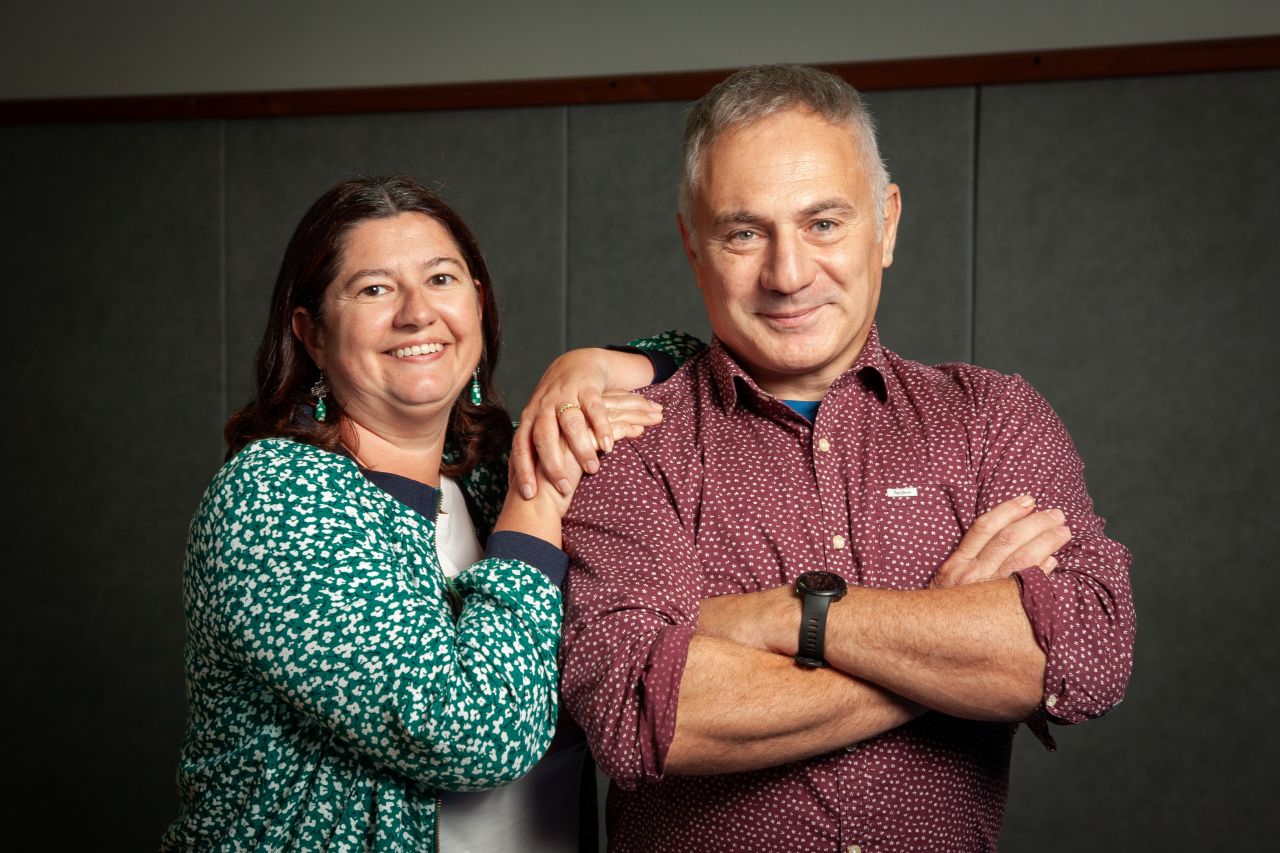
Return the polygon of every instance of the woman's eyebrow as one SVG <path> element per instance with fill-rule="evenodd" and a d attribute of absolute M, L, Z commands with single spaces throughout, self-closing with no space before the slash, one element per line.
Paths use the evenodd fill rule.
<path fill-rule="evenodd" d="M 389 268 L 367 268 L 356 271 L 346 279 L 344 285 L 350 285 L 365 277 L 380 277 L 395 278 L 395 271 Z M 421 268 L 425 270 L 432 269 L 445 264 L 452 265 L 465 272 L 465 267 L 461 261 L 451 256 L 440 256 L 428 260 L 422 263 Z"/>

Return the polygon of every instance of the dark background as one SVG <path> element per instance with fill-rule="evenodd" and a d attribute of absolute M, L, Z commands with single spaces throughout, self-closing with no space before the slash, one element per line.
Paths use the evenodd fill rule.
<path fill-rule="evenodd" d="M 515 410 L 549 359 L 565 347 L 610 342 L 673 327 L 707 334 L 700 299 L 682 255 L 673 217 L 682 103 L 662 103 L 331 117 L 0 127 L 0 168 L 6 192 L 0 219 L 0 279 L 9 282 L 2 327 L 11 379 L 6 397 L 10 486 L 3 622 L 9 714 L 10 849 L 152 849 L 176 809 L 173 774 L 184 722 L 180 570 L 187 520 L 222 455 L 221 422 L 248 394 L 251 361 L 279 256 L 296 221 L 315 196 L 350 173 L 407 172 L 437 183 L 476 228 L 503 299 L 507 349 L 499 377 Z M 1276 567 L 1280 337 L 1271 329 L 1280 304 L 1280 71 L 874 92 L 883 152 L 904 196 L 904 222 L 878 314 L 885 344 L 920 361 L 966 360 L 1026 376 L 1060 411 L 1087 462 L 1091 492 L 1114 537 L 1132 548 L 1139 626 L 1135 673 L 1126 702 L 1105 720 L 1057 732 L 1060 751 L 1046 754 L 1026 732 L 1017 739 L 1005 850 L 1270 849 L 1277 831 L 1277 600 Z"/>

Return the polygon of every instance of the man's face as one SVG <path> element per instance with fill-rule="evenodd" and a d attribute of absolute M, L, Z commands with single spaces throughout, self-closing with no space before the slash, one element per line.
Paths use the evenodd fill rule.
<path fill-rule="evenodd" d="M 855 362 L 869 333 L 878 301 L 882 270 L 890 265 L 900 210 L 899 188 L 891 184 L 886 196 L 883 237 L 875 224 L 875 201 L 859 150 L 849 130 L 830 123 L 806 110 L 789 110 L 720 134 L 706 151 L 700 182 L 693 199 L 694 233 L 681 221 L 685 248 L 703 295 L 712 329 L 750 375 L 768 392 L 783 399 L 821 399 L 831 382 Z"/>

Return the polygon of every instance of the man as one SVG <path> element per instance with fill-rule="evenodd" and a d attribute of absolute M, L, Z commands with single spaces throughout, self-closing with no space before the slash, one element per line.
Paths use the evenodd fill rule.
<path fill-rule="evenodd" d="M 898 851 L 995 849 L 1003 816 L 1011 741 L 1018 721 L 1026 719 L 1049 745 L 1044 720 L 1072 723 L 1101 715 L 1121 700 L 1130 670 L 1134 625 L 1125 548 L 1105 538 L 1084 486 L 1081 463 L 1059 418 L 1023 380 L 964 365 L 925 367 L 882 348 L 873 322 L 883 269 L 890 266 L 902 200 L 880 162 L 871 123 L 856 92 L 834 77 L 804 67 L 745 69 L 722 83 L 693 108 L 686 128 L 680 228 L 716 336 L 711 348 L 646 395 L 664 405 L 664 425 L 618 447 L 580 488 L 564 528 L 572 562 L 562 650 L 562 691 L 568 707 L 585 729 L 601 767 L 614 779 L 608 806 L 611 847 L 618 850 L 785 850 Z"/>

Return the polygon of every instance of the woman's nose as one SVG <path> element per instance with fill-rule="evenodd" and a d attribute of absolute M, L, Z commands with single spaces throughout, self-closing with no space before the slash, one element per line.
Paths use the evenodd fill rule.
<path fill-rule="evenodd" d="M 424 288 L 411 286 L 401 290 L 401 298 L 396 317 L 396 325 L 419 327 L 428 325 L 438 316 L 430 296 Z"/>

